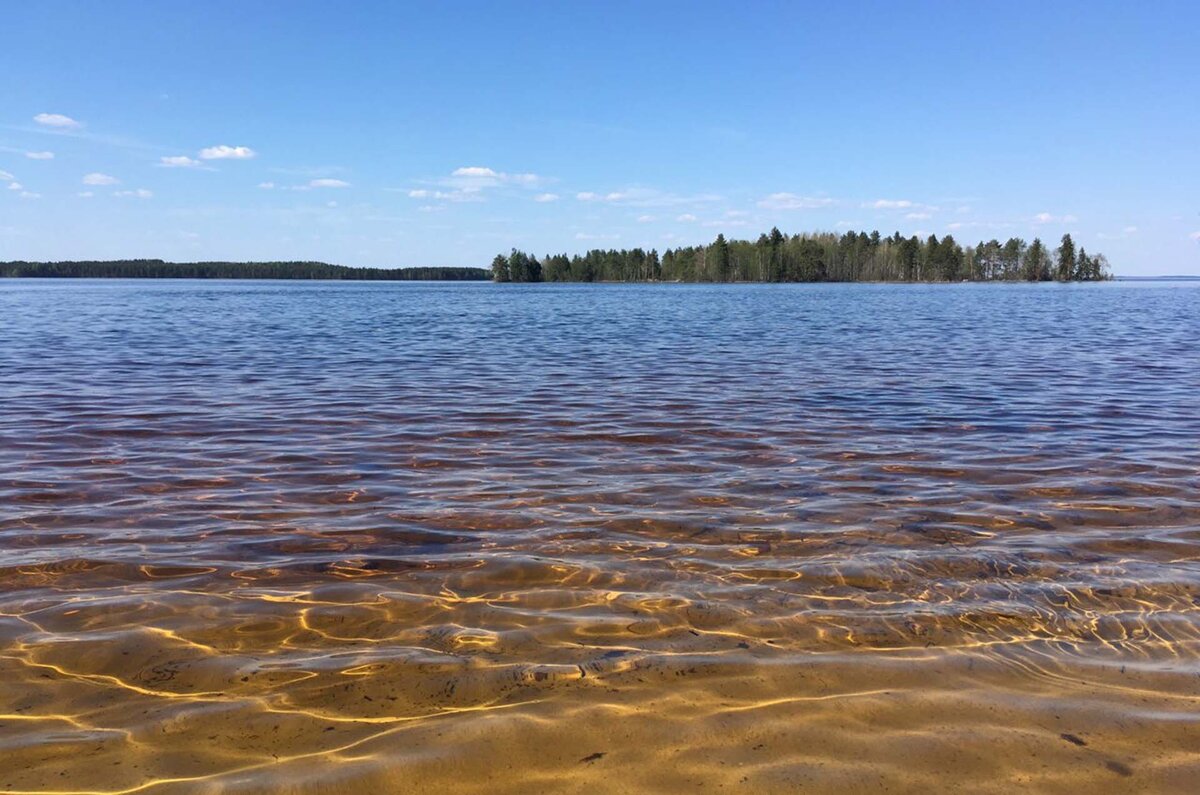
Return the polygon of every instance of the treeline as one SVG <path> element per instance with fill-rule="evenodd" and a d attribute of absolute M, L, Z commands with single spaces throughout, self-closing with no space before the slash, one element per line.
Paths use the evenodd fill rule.
<path fill-rule="evenodd" d="M 173 263 L 155 259 L 138 260 L 39 262 L 16 261 L 0 263 L 0 277 L 77 278 L 289 279 L 336 280 L 405 280 L 478 281 L 492 278 L 491 272 L 481 268 L 439 267 L 415 267 L 391 269 L 340 266 L 319 262 L 211 262 Z"/>
<path fill-rule="evenodd" d="M 1052 251 L 1038 238 L 1029 243 L 1017 237 L 1002 243 L 995 239 L 964 248 L 952 236 L 904 237 L 898 233 L 883 238 L 878 231 L 784 235 L 777 228 L 755 240 L 727 240 L 721 234 L 710 245 L 675 248 L 660 254 L 654 249 L 591 250 L 582 255 L 548 255 L 540 259 L 517 250 L 495 257 L 490 270 L 494 282 L 676 281 L 681 282 L 819 282 L 898 281 L 902 282 L 1009 281 L 1097 281 L 1111 278 L 1105 256 L 1089 254 L 1066 234 Z"/>

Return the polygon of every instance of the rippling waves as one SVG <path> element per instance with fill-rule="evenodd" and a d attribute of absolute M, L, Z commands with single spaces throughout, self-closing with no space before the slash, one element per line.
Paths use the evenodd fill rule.
<path fill-rule="evenodd" d="M 0 792 L 847 791 L 1190 790 L 1200 773 L 1200 288 L 1183 286 L 573 286 L 17 281 L 0 284 Z"/>

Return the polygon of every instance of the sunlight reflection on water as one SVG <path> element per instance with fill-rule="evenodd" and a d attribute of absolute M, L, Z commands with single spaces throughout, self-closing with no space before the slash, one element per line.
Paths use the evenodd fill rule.
<path fill-rule="evenodd" d="M 1200 718 L 1200 414 L 1200 288 L 1174 285 L 993 285 L 585 286 L 20 281 L 0 283 L 0 791 L 408 791 L 655 790 L 745 785 L 753 792 L 933 787 L 1182 790 L 1200 774 L 1194 741 Z"/>

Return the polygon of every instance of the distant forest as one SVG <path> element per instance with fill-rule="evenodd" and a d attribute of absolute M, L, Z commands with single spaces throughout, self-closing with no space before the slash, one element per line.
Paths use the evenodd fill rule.
<path fill-rule="evenodd" d="M 727 240 L 720 234 L 710 245 L 675 248 L 660 254 L 654 249 L 591 250 L 582 255 L 548 255 L 540 259 L 515 249 L 509 255 L 497 255 L 490 266 L 493 280 L 499 282 L 637 282 L 660 281 L 689 282 L 844 282 L 879 281 L 920 282 L 995 281 L 1098 281 L 1112 278 L 1104 255 L 1090 255 L 1066 233 L 1053 251 L 1037 238 L 1030 243 L 1015 237 L 1004 243 L 994 240 L 963 248 L 952 236 L 902 237 L 898 232 L 887 238 L 876 232 L 821 233 L 788 235 L 774 229 L 755 240 Z"/>
<path fill-rule="evenodd" d="M 0 262 L 0 277 L 83 278 L 131 278 L 248 279 L 373 280 L 408 280 L 475 281 L 492 279 L 491 271 L 480 268 L 436 267 L 415 267 L 396 269 L 384 269 L 342 266 L 318 262 L 214 262 L 172 263 L 154 259 L 139 260 L 38 262 Z"/>

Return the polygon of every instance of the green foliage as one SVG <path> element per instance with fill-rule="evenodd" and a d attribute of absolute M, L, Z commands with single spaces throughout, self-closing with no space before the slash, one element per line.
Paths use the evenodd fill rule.
<path fill-rule="evenodd" d="M 776 228 L 754 240 L 728 240 L 722 234 L 710 245 L 682 247 L 660 253 L 637 248 L 630 250 L 592 250 L 580 255 L 559 254 L 538 259 L 515 250 L 492 261 L 495 274 L 510 268 L 513 281 L 589 282 L 594 281 L 629 282 L 661 281 L 686 282 L 952 281 L 1047 280 L 1051 278 L 1050 255 L 1039 239 L 1027 246 L 1022 239 L 993 240 L 964 248 L 950 235 L 940 240 L 932 234 L 923 242 L 915 236 L 906 238 L 897 233 L 885 238 L 878 231 L 787 235 Z M 1108 279 L 1106 261 L 1072 253 L 1073 266 L 1068 278 L 1078 280 Z"/>
<path fill-rule="evenodd" d="M 1044 245 L 1039 238 L 1035 238 L 1026 251 L 1023 266 L 1024 279 L 1028 281 L 1045 281 L 1050 279 L 1050 261 Z"/>
<path fill-rule="evenodd" d="M 504 255 L 498 255 L 492 260 L 491 271 L 493 281 L 498 282 L 507 282 L 511 281 L 508 260 Z"/>
<path fill-rule="evenodd" d="M 1077 265 L 1075 247 L 1074 243 L 1069 233 L 1063 235 L 1059 248 L 1056 253 L 1057 257 L 1055 278 L 1060 281 L 1070 281 L 1075 278 Z"/>
<path fill-rule="evenodd" d="M 475 281 L 486 280 L 492 276 L 486 269 L 477 268 L 423 267 L 396 269 L 383 269 L 341 266 L 318 262 L 217 262 L 171 263 L 155 259 L 143 260 L 36 262 L 19 261 L 0 263 L 0 277 L 81 278 L 179 278 L 202 279 L 295 279 L 318 280 L 422 280 Z"/>

